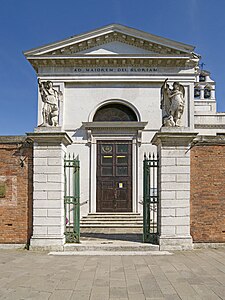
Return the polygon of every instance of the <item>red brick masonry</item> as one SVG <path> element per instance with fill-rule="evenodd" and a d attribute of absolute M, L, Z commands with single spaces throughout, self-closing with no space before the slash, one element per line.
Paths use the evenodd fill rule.
<path fill-rule="evenodd" d="M 194 242 L 205 242 L 216 243 L 225 242 L 225 136 L 217 136 L 215 137 L 202 137 L 202 140 L 191 149 L 191 233 Z"/>
<path fill-rule="evenodd" d="M 25 136 L 0 136 L 0 233 L 0 243 L 5 244 L 28 244 L 32 233 L 32 194 L 33 170 L 32 172 L 33 164 L 32 160 L 33 154 L 32 145 L 27 140 Z"/>

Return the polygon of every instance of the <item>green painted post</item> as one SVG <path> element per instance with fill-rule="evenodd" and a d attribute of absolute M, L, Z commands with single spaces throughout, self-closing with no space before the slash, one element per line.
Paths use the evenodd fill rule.
<path fill-rule="evenodd" d="M 67 216 L 67 206 L 66 201 L 67 185 L 66 169 L 66 154 L 64 157 L 64 233 L 66 237 L 67 228 L 67 224 L 66 220 Z"/>
<path fill-rule="evenodd" d="M 69 154 L 68 158 L 67 160 L 65 156 L 64 163 L 64 202 L 65 224 L 65 230 L 66 242 L 71 243 L 75 242 L 78 243 L 80 242 L 80 169 L 79 158 L 78 156 L 75 158 Z"/>
<path fill-rule="evenodd" d="M 143 164 L 143 242 L 148 243 L 152 242 L 155 243 L 157 238 L 158 230 L 158 183 L 157 185 L 158 179 L 158 159 L 151 155 L 147 156 L 145 154 Z M 155 214 L 155 208 L 156 210 L 156 217 Z"/>
<path fill-rule="evenodd" d="M 77 242 L 78 244 L 80 241 L 80 165 L 79 158 L 78 155 L 74 161 L 75 163 L 75 178 L 74 182 L 75 188 L 75 214 L 74 212 L 75 220 L 74 224 L 75 229 L 75 233 Z"/>
<path fill-rule="evenodd" d="M 146 233 L 146 228 L 145 217 L 146 213 L 145 206 L 146 201 L 145 197 L 146 191 L 146 183 L 145 185 L 146 180 L 146 176 L 145 172 L 146 168 L 145 163 L 146 165 L 146 156 L 144 156 L 143 167 L 143 242 L 146 242 L 145 231 Z"/>
<path fill-rule="evenodd" d="M 143 242 L 147 242 L 147 198 L 148 182 L 147 169 L 148 165 L 148 161 L 146 155 L 145 155 L 143 163 L 143 174 L 144 172 L 143 179 Z"/>

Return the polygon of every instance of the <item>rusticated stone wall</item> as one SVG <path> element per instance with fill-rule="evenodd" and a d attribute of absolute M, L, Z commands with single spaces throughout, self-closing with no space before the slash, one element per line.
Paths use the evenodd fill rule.
<path fill-rule="evenodd" d="M 33 181 L 33 151 L 32 144 L 27 140 L 25 136 L 0 136 L 0 233 L 0 244 L 28 244 L 32 233 L 32 203 L 33 187 L 32 189 Z"/>
<path fill-rule="evenodd" d="M 191 233 L 194 242 L 217 243 L 225 242 L 225 143 L 221 142 L 221 139 L 223 142 L 223 137 L 216 136 L 218 137 L 204 137 L 191 151 L 191 229 Z"/>

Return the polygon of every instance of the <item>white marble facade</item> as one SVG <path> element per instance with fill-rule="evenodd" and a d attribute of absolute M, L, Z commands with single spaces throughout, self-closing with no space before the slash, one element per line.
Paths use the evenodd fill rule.
<path fill-rule="evenodd" d="M 151 141 L 162 125 L 161 94 L 161 88 L 165 80 L 172 87 L 173 82 L 178 82 L 184 89 L 184 108 L 181 119 L 181 128 L 173 130 L 187 130 L 192 133 L 193 137 L 197 134 L 213 134 L 225 132 L 225 114 L 216 112 L 215 83 L 210 77 L 209 72 L 204 71 L 199 68 L 200 57 L 194 53 L 194 47 L 186 44 L 160 37 L 121 25 L 113 24 L 87 33 L 75 36 L 65 40 L 25 52 L 25 56 L 35 69 L 38 79 L 42 82 L 52 81 L 55 95 L 59 95 L 57 109 L 58 109 L 57 122 L 43 126 L 43 98 L 39 89 L 38 106 L 38 122 L 34 136 L 59 132 L 67 134 L 70 141 L 66 143 L 67 148 L 62 148 L 68 153 L 79 154 L 81 166 L 81 215 L 86 215 L 90 212 L 96 212 L 96 142 L 100 140 L 125 140 L 132 141 L 132 211 L 142 213 L 142 164 L 144 153 L 158 151 Z M 93 120 L 96 112 L 106 104 L 122 104 L 130 108 L 135 113 L 137 120 L 133 125 L 117 122 L 110 124 L 103 122 L 98 127 Z M 53 106 L 49 105 L 48 110 L 52 112 Z M 188 147 L 186 141 L 184 147 Z M 39 197 L 44 198 L 43 194 Z"/>

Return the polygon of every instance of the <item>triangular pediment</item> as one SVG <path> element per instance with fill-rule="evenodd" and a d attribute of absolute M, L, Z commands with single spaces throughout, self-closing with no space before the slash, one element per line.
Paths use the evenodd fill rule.
<path fill-rule="evenodd" d="M 81 54 L 92 55 L 103 55 L 118 54 L 137 54 L 135 55 L 142 54 L 152 54 L 155 52 L 138 47 L 126 44 L 122 42 L 118 41 L 113 41 L 101 45 L 95 46 L 96 47 L 86 49 L 77 53 Z"/>
<path fill-rule="evenodd" d="M 25 56 L 29 57 L 52 56 L 50 57 L 89 55 L 103 55 L 107 54 L 112 55 L 133 55 L 146 55 L 150 54 L 165 55 L 184 55 L 191 54 L 195 47 L 189 45 L 177 42 L 141 31 L 117 24 L 113 24 L 87 33 L 75 36 L 65 40 L 54 43 L 25 52 Z"/>

